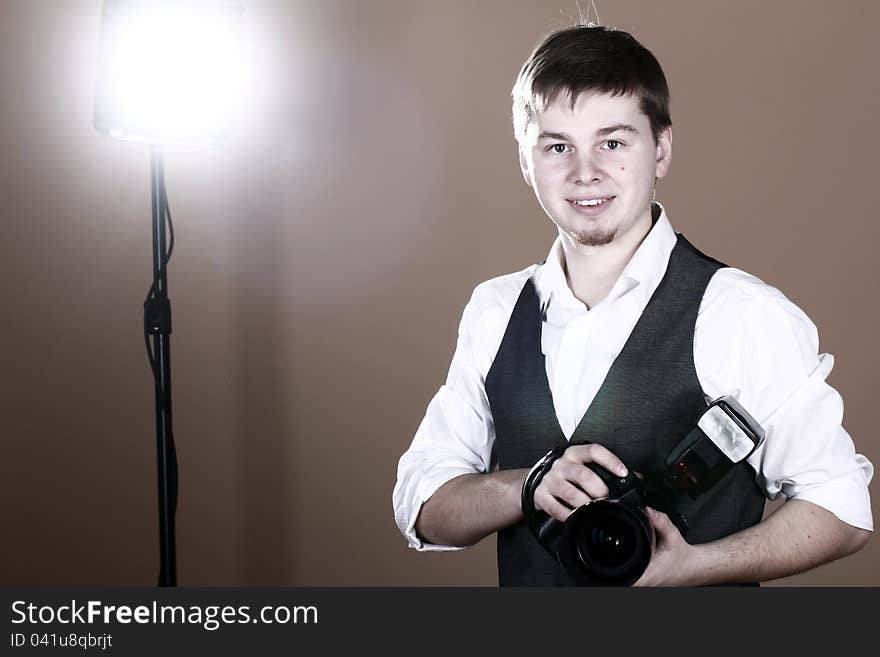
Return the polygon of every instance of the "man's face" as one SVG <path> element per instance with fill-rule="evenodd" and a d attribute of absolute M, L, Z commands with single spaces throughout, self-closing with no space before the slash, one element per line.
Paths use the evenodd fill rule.
<path fill-rule="evenodd" d="M 572 246 L 600 246 L 624 239 L 634 231 L 649 231 L 651 224 L 650 206 L 655 180 L 666 176 L 671 158 L 671 129 L 664 130 L 655 144 L 648 118 L 640 110 L 638 98 L 632 95 L 621 96 L 593 93 L 581 93 L 572 109 L 569 95 L 561 93 L 528 127 L 520 149 L 520 163 L 526 182 L 533 188 L 541 206 L 558 228 L 563 239 L 569 238 Z"/>

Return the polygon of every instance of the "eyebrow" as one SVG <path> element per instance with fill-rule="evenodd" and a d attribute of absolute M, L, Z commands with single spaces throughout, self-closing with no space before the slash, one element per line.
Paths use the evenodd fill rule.
<path fill-rule="evenodd" d="M 629 132 L 638 134 L 637 128 L 629 124 L 617 124 L 604 128 L 602 128 L 596 131 L 596 136 L 606 136 L 615 132 L 620 131 Z"/>
<path fill-rule="evenodd" d="M 630 124 L 617 124 L 599 129 L 594 134 L 598 137 L 606 136 L 615 132 L 620 131 L 629 132 L 638 134 L 638 129 Z M 565 133 L 547 131 L 543 131 L 538 135 L 538 139 L 551 139 L 565 141 L 571 141 L 571 137 Z"/>

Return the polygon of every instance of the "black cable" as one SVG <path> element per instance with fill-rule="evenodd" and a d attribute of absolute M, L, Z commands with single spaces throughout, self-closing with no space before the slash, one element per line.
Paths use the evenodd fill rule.
<path fill-rule="evenodd" d="M 168 226 L 169 238 L 169 243 L 163 264 L 163 270 L 169 261 L 173 252 L 175 242 L 175 238 L 172 217 L 163 178 L 161 189 L 161 194 L 163 201 L 163 205 Z"/>
<path fill-rule="evenodd" d="M 160 205 L 163 209 L 162 219 L 160 228 L 163 232 L 167 229 L 169 239 L 167 248 L 162 260 L 159 276 L 164 276 L 174 249 L 175 237 L 171 212 L 163 176 L 160 182 Z M 144 335 L 147 354 L 155 385 L 159 385 L 159 375 L 157 369 L 155 356 L 150 339 L 151 331 L 149 314 L 146 309 L 156 297 L 157 277 L 154 277 L 144 301 Z M 178 467 L 176 449 L 173 436 L 173 431 L 169 431 L 168 436 L 169 470 L 168 479 L 171 513 L 176 514 L 178 496 Z"/>
<path fill-rule="evenodd" d="M 169 485 L 171 513 L 176 514 L 178 495 L 178 467 L 176 449 L 172 430 L 168 435 L 170 462 Z M 163 206 L 165 210 L 165 218 L 168 228 L 169 239 L 168 248 L 163 261 L 163 274 L 173 253 L 175 242 L 175 237 L 171 212 L 163 176 L 161 187 L 161 196 L 163 200 Z"/>
<path fill-rule="evenodd" d="M 169 468 L 169 479 L 168 483 L 169 489 L 171 513 L 176 514 L 178 495 L 178 468 L 176 448 L 172 429 L 168 434 L 168 450 L 170 459 Z M 162 271 L 164 275 L 173 252 L 175 243 L 175 237 L 171 212 L 163 175 L 161 182 L 160 192 L 164 214 L 163 231 L 167 223 L 169 240 L 167 249 L 163 258 Z"/>
<path fill-rule="evenodd" d="M 169 243 L 163 258 L 160 274 L 164 274 L 173 252 L 175 241 L 174 231 L 171 213 L 163 178 L 161 182 L 161 187 L 160 192 L 162 203 L 161 205 L 165 210 L 163 218 L 162 229 L 164 231 L 167 222 L 169 237 Z M 156 369 L 155 358 L 149 338 L 150 334 L 150 328 L 148 324 L 148 316 L 145 311 L 144 318 L 144 335 L 147 354 L 154 381 L 158 381 L 158 374 Z M 143 304 L 145 308 L 155 296 L 156 282 L 154 277 Z"/>

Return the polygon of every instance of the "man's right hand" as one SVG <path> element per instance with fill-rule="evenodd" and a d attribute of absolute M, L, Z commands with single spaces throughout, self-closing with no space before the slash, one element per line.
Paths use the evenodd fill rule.
<path fill-rule="evenodd" d="M 607 497 L 609 493 L 608 488 L 599 476 L 586 466 L 587 463 L 595 463 L 603 467 L 611 473 L 622 476 L 627 475 L 627 469 L 621 460 L 606 448 L 598 444 L 593 443 L 586 445 L 572 445 L 553 463 L 550 469 L 541 480 L 534 494 L 535 508 L 546 512 L 560 522 L 564 522 L 574 509 L 584 505 L 595 499 Z"/>

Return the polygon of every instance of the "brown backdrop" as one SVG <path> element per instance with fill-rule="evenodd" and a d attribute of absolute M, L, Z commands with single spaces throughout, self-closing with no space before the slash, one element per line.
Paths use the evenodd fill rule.
<path fill-rule="evenodd" d="M 574 0 L 468 2 L 245 0 L 249 33 L 256 43 L 248 119 L 225 149 L 167 148 L 165 164 L 178 241 L 168 274 L 174 307 L 173 370 L 175 424 L 181 474 L 178 525 L 179 580 L 184 585 L 495 585 L 494 538 L 462 553 L 423 555 L 408 549 L 393 522 L 390 497 L 398 461 L 447 370 L 461 310 L 477 282 L 543 259 L 554 233 L 519 174 L 509 118 L 509 90 L 522 60 L 547 30 L 567 25 L 577 13 Z M 149 153 L 145 146 L 102 139 L 90 128 L 100 12 L 100 0 L 5 0 L 0 7 L 0 196 L 3 243 L 2 273 L 3 585 L 153 584 L 157 570 L 157 521 L 152 387 L 141 334 L 141 303 L 150 278 Z M 821 349 L 838 358 L 831 380 L 846 400 L 845 424 L 861 453 L 880 464 L 875 401 L 878 274 L 873 263 L 880 93 L 877 74 L 879 4 L 872 2 L 650 2 L 601 1 L 602 21 L 633 32 L 661 59 L 672 87 L 675 142 L 673 170 L 658 191 L 676 226 L 704 250 L 768 280 L 801 306 L 820 327 Z M 880 542 L 874 541 L 858 555 L 776 585 L 879 585 Z"/>

